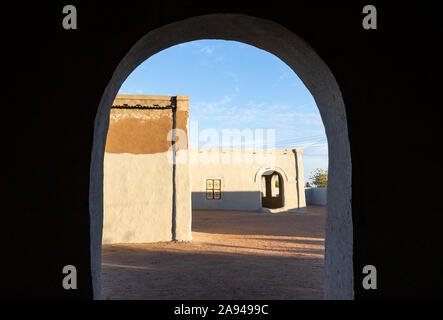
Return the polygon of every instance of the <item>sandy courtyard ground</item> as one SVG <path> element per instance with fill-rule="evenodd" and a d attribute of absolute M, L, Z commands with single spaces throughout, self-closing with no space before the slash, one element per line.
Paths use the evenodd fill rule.
<path fill-rule="evenodd" d="M 104 299 L 163 299 L 167 300 L 182 299 L 262 299 L 266 300 L 279 299 L 323 299 L 323 292 L 325 207 L 311 206 L 308 214 L 270 214 L 236 211 L 193 211 L 192 242 L 103 245 L 102 282 Z"/>

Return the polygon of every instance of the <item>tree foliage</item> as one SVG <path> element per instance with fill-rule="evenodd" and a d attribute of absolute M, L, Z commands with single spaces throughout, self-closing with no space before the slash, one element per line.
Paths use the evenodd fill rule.
<path fill-rule="evenodd" d="M 316 187 L 327 187 L 328 174 L 328 170 L 326 170 L 318 168 L 312 171 L 310 179 L 312 184 Z"/>

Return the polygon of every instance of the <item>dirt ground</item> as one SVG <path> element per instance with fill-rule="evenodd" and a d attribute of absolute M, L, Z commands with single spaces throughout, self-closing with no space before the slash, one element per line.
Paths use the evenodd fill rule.
<path fill-rule="evenodd" d="M 102 294 L 104 299 L 158 299 L 163 300 L 186 299 L 228 300 L 261 299 L 265 300 L 282 299 L 323 299 L 323 291 L 325 207 L 312 206 L 308 208 L 308 214 L 270 214 L 236 211 L 193 211 L 193 240 L 189 242 L 163 242 L 159 243 L 104 245 L 102 253 Z"/>

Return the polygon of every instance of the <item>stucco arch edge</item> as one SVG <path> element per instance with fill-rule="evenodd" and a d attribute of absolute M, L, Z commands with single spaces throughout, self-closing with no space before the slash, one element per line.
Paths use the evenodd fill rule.
<path fill-rule="evenodd" d="M 264 167 L 260 167 L 256 172 L 254 178 L 254 182 L 257 182 L 259 177 L 261 177 L 265 172 L 270 171 L 275 171 L 283 175 L 283 176 L 286 181 L 290 181 L 288 180 L 288 176 L 286 172 L 283 168 L 275 166 L 270 167 L 268 166 Z"/>

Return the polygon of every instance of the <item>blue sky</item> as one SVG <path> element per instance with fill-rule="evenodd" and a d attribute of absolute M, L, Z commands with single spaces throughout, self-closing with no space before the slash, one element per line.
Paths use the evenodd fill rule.
<path fill-rule="evenodd" d="M 223 129 L 248 129 L 252 130 L 261 129 L 265 131 L 271 129 L 275 130 L 275 148 L 303 148 L 304 173 L 306 182 L 315 168 L 327 169 L 328 163 L 327 141 L 319 111 L 312 96 L 299 78 L 287 65 L 274 55 L 255 47 L 238 42 L 221 40 L 199 40 L 181 44 L 162 51 L 151 57 L 135 69 L 126 80 L 120 89 L 121 94 L 174 95 L 185 95 L 190 97 L 190 106 L 189 125 L 198 127 L 198 132 L 209 129 L 217 130 L 221 138 Z M 191 147 L 213 147 L 206 141 L 199 141 L 200 136 L 193 136 L 190 131 L 189 141 Z"/>

